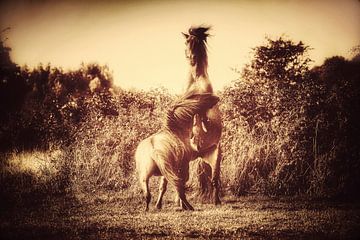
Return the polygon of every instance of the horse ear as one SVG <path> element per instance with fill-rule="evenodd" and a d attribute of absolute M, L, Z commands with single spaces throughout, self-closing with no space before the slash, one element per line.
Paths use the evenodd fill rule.
<path fill-rule="evenodd" d="M 186 39 L 190 36 L 188 34 L 182 32 L 182 34 Z"/>

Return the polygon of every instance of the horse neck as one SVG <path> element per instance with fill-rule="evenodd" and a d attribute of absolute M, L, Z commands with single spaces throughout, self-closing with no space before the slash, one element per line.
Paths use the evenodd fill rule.
<path fill-rule="evenodd" d="M 213 93 L 213 89 L 207 73 L 207 68 L 199 67 L 197 65 L 190 67 L 189 79 L 186 91 L 187 94 L 194 93 L 192 94 L 201 93 Z"/>

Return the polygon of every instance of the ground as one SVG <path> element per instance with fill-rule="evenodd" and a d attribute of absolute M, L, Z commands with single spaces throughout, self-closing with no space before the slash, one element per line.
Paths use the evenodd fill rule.
<path fill-rule="evenodd" d="M 238 198 L 232 197 L 223 198 L 222 206 L 215 206 L 211 204 L 201 204 L 193 200 L 195 212 L 183 211 L 176 207 L 169 197 L 165 200 L 163 210 L 158 210 L 152 205 L 149 212 L 143 212 L 144 206 L 140 198 L 133 196 L 124 197 L 113 195 L 103 194 L 90 201 L 76 201 L 70 197 L 63 197 L 51 198 L 27 205 L 8 208 L 0 214 L 0 239 L 150 239 L 154 238 L 173 239 L 195 238 L 206 239 L 327 239 L 360 239 L 360 203 L 344 203 L 320 200 L 306 200 L 299 198 L 274 198 L 258 196 L 251 196 Z"/>

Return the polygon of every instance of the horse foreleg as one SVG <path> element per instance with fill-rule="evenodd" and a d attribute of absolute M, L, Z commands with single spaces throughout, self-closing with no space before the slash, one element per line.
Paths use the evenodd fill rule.
<path fill-rule="evenodd" d="M 159 190 L 159 194 L 158 199 L 156 205 L 157 208 L 160 209 L 162 208 L 162 200 L 163 196 L 165 193 L 167 189 L 167 184 L 168 182 L 164 176 L 162 176 L 160 181 Z"/>

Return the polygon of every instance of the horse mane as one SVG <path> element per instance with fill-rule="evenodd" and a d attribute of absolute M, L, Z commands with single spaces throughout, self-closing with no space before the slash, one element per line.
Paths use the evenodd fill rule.
<path fill-rule="evenodd" d="M 207 32 L 212 28 L 210 27 L 201 26 L 199 27 L 192 27 L 188 30 L 188 34 L 183 34 L 187 36 L 187 42 L 189 46 L 190 51 L 191 51 L 195 58 L 195 62 L 198 68 L 198 70 L 197 74 L 201 75 L 202 74 L 207 74 L 206 70 L 208 66 L 207 45 L 207 37 L 211 35 Z"/>
<path fill-rule="evenodd" d="M 211 35 L 207 32 L 212 28 L 209 26 L 202 26 L 196 27 L 192 26 L 188 31 L 190 35 L 195 37 L 200 40 L 206 42 L 208 36 L 210 36 Z"/>
<path fill-rule="evenodd" d="M 184 129 L 188 129 L 190 124 L 192 124 L 194 114 L 200 113 L 207 110 L 211 108 L 218 103 L 219 97 L 211 93 L 204 93 L 202 94 L 198 94 L 186 95 L 178 100 L 175 104 L 172 109 L 167 112 L 165 127 L 169 130 L 175 133 L 183 132 Z"/>

